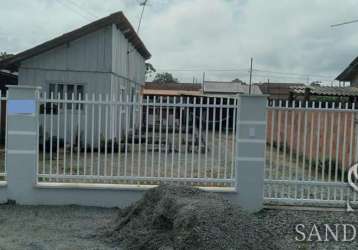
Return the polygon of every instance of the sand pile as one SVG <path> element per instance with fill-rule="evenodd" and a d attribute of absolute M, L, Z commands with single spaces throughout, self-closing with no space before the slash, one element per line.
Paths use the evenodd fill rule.
<path fill-rule="evenodd" d="M 168 185 L 162 185 L 157 188 L 151 190 L 146 193 L 143 198 L 128 208 L 121 210 L 117 219 L 109 228 L 105 234 L 106 239 L 115 245 L 127 249 L 247 249 L 276 249 L 271 233 L 264 229 L 255 218 L 236 207 L 234 207 L 217 195 L 189 187 Z"/>

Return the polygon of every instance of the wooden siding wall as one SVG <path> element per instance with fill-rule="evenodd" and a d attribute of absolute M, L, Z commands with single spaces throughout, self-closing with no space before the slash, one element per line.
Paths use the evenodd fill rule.
<path fill-rule="evenodd" d="M 333 165 L 338 160 L 339 167 L 348 168 L 356 160 L 357 125 L 355 120 L 353 129 L 351 129 L 352 120 L 356 114 L 353 112 L 339 112 L 307 111 L 306 144 L 305 154 L 307 159 L 311 158 L 314 160 L 318 158 L 321 165 L 325 154 L 326 165 L 331 155 Z M 305 115 L 303 111 L 287 111 L 286 145 L 287 149 L 292 149 L 294 154 L 298 154 L 302 156 L 304 152 L 304 134 L 305 136 L 304 119 Z M 285 124 L 285 111 L 281 111 L 280 120 L 276 110 L 272 121 L 273 112 L 269 109 L 267 116 L 267 143 L 270 143 L 271 135 L 272 123 L 274 123 L 273 134 L 273 141 L 274 145 L 280 145 L 283 149 Z M 325 113 L 327 113 L 327 124 L 326 131 L 324 126 L 325 117 Z M 313 140 L 312 147 L 310 147 L 311 135 Z M 300 125 L 298 117 L 301 116 Z M 338 131 L 338 123 L 340 123 L 340 128 Z M 331 125 L 333 128 L 333 133 L 331 133 Z M 291 116 L 294 116 L 292 124 Z M 346 118 L 346 128 L 344 130 L 345 122 Z M 279 134 L 278 127 L 280 127 L 280 136 Z M 350 152 L 352 152 L 352 156 L 350 159 Z"/>

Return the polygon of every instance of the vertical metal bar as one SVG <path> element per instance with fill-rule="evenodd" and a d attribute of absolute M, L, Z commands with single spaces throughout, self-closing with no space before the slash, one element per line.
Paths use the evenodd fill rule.
<path fill-rule="evenodd" d="M 70 104 L 71 110 L 71 128 L 70 149 L 70 175 L 73 175 L 73 142 L 74 138 L 73 133 L 74 133 L 73 131 L 74 109 L 74 93 L 72 93 L 72 96 L 70 101 L 71 105 Z"/>
<path fill-rule="evenodd" d="M 309 151 L 308 176 L 308 180 L 311 181 L 312 179 L 312 169 L 313 151 L 313 140 L 314 132 L 313 134 L 314 128 L 313 130 L 314 123 L 315 113 L 314 109 L 312 109 L 311 114 L 310 131 L 310 138 L 309 147 Z M 308 190 L 310 196 L 310 187 L 308 187 Z M 313 101 L 312 106 L 315 107 L 315 102 L 314 103 Z"/>
<path fill-rule="evenodd" d="M 194 176 L 194 168 L 195 150 L 195 141 L 196 141 L 195 137 L 196 129 L 195 130 L 196 123 L 195 125 L 196 119 L 196 97 L 194 97 L 193 106 L 193 114 L 192 131 L 192 143 L 191 147 L 192 151 L 191 168 L 191 178 L 195 177 Z"/>
<path fill-rule="evenodd" d="M 218 151 L 218 173 L 217 178 L 219 178 L 222 176 L 220 175 L 221 169 L 221 151 L 222 137 L 222 133 L 223 111 L 223 97 L 221 97 L 220 100 L 220 106 L 219 117 L 220 115 L 218 122 L 219 120 L 219 134 Z"/>
<path fill-rule="evenodd" d="M 63 108 L 64 106 L 64 142 L 63 163 L 64 164 L 63 169 L 63 174 L 66 175 L 67 161 L 66 157 L 67 157 L 67 123 L 67 108 L 68 96 L 67 92 L 65 93 L 64 94 L 64 103 Z"/>
<path fill-rule="evenodd" d="M 76 105 L 77 109 L 77 144 L 77 175 L 81 174 L 80 173 L 80 161 L 81 143 L 80 139 L 81 129 L 81 104 L 79 103 L 82 99 L 82 98 L 81 94 L 79 94 L 77 102 L 80 104 Z"/>
<path fill-rule="evenodd" d="M 174 160 L 175 144 L 175 116 L 176 108 L 175 106 L 176 102 L 176 98 L 174 95 L 173 100 L 173 117 L 172 136 L 172 145 L 171 149 L 172 155 L 171 167 L 171 171 L 170 176 L 173 177 L 174 175 Z"/>
<path fill-rule="evenodd" d="M 212 155 L 211 163 L 212 161 L 211 168 L 211 178 L 214 178 L 214 174 L 215 158 L 215 136 L 216 122 L 215 124 L 216 118 L 216 97 L 214 97 L 213 100 L 213 117 L 211 122 L 212 122 L 212 153 L 211 157 Z"/>
<path fill-rule="evenodd" d="M 123 98 L 122 93 L 119 97 L 119 101 L 117 110 L 119 115 L 118 128 L 118 154 L 117 171 L 117 176 L 120 176 L 121 164 L 122 143 L 122 106 L 124 101 Z"/>
<path fill-rule="evenodd" d="M 299 102 L 298 120 L 298 133 L 297 137 L 296 152 L 296 162 L 295 169 L 296 181 L 300 180 L 298 178 L 299 173 L 298 172 L 299 161 L 300 149 L 301 124 L 301 120 L 302 106 L 302 102 Z M 296 183 L 295 188 L 295 199 L 297 199 L 298 195 L 298 187 Z"/>
<path fill-rule="evenodd" d="M 341 113 L 339 110 L 338 115 L 338 122 L 337 129 L 336 146 L 336 152 L 335 157 L 336 155 L 335 164 L 335 182 L 339 181 L 338 180 L 338 176 L 339 160 L 339 152 L 340 140 L 340 136 L 341 124 L 340 126 L 341 120 Z M 337 189 L 338 188 L 334 187 L 334 200 L 338 199 L 337 198 Z M 338 109 L 341 110 L 342 106 L 340 101 L 339 104 Z"/>
<path fill-rule="evenodd" d="M 182 116 L 183 102 L 183 98 L 181 95 L 180 99 L 179 110 L 179 131 L 178 148 L 178 162 L 177 177 L 179 177 L 182 175 L 180 174 L 181 168 L 181 148 L 182 130 L 182 120 L 183 114 Z"/>
<path fill-rule="evenodd" d="M 209 141 L 208 143 L 209 130 L 209 122 L 210 104 L 210 97 L 206 97 L 206 113 L 205 132 L 205 163 L 204 178 L 207 178 L 207 174 L 208 160 L 208 149 Z"/>
<path fill-rule="evenodd" d="M 147 96 L 146 99 L 146 123 L 145 140 L 145 159 L 144 166 L 145 164 L 144 172 L 145 172 L 144 176 L 147 177 L 147 173 L 148 157 L 148 144 L 149 124 L 149 96 Z"/>
<path fill-rule="evenodd" d="M 344 177 L 345 173 L 344 169 L 347 167 L 346 164 L 346 147 L 347 129 L 347 119 L 348 103 L 346 103 L 345 108 L 344 117 L 344 121 L 343 138 L 343 142 L 342 157 L 341 174 L 341 182 L 344 183 Z M 343 201 L 344 199 L 343 188 L 341 188 L 341 200 Z"/>
<path fill-rule="evenodd" d="M 162 128 L 163 110 L 163 96 L 160 96 L 159 111 L 159 137 L 158 154 L 158 177 L 161 177 L 161 164 L 162 166 L 161 159 L 161 154 L 162 148 L 161 150 L 162 140 Z"/>
<path fill-rule="evenodd" d="M 132 129 L 131 127 L 132 132 L 131 135 L 132 133 L 131 157 L 131 176 L 134 176 L 134 153 L 135 147 L 134 149 L 135 137 L 135 127 L 136 107 L 135 103 L 137 103 L 137 96 L 136 95 L 133 99 L 133 102 L 131 104 L 132 108 L 130 109 L 133 110 L 132 119 Z"/>
<path fill-rule="evenodd" d="M 304 182 L 306 178 L 305 177 L 306 159 L 306 155 L 307 137 L 307 115 L 308 103 L 306 100 L 305 105 L 306 110 L 304 110 L 304 124 L 303 147 L 302 167 L 302 179 Z M 304 198 L 304 187 L 305 186 L 301 185 L 301 197 Z"/>
<path fill-rule="evenodd" d="M 287 161 L 286 157 L 287 153 L 287 134 L 288 116 L 288 110 L 287 112 L 288 106 L 288 101 L 286 100 L 285 104 L 284 121 L 284 130 L 283 147 L 283 163 L 282 174 L 281 178 L 285 180 L 286 179 L 286 175 L 285 170 L 287 165 Z M 284 187 L 286 186 L 282 185 L 281 195 L 283 196 L 285 189 L 284 191 Z M 292 127 L 292 124 L 291 125 Z"/>
<path fill-rule="evenodd" d="M 227 173 L 228 169 L 226 168 L 230 167 L 227 165 L 228 159 L 228 150 L 229 152 L 228 143 L 228 139 L 229 121 L 229 112 L 230 108 L 229 107 L 230 103 L 230 99 L 228 97 L 226 100 L 226 117 L 225 122 L 226 120 L 226 126 L 225 131 L 226 131 L 225 152 L 225 156 L 224 167 L 225 165 L 224 172 L 224 178 L 227 179 Z"/>
<path fill-rule="evenodd" d="M 237 104 L 238 100 L 236 97 L 234 100 L 233 116 L 232 129 L 232 155 L 231 162 L 232 160 L 231 169 L 230 179 L 233 179 L 234 177 L 234 170 L 236 167 L 236 157 L 235 153 L 237 152 L 235 151 L 236 145 L 236 133 L 239 131 L 236 131 L 236 123 L 237 123 L 236 119 L 236 115 L 239 108 Z"/>
<path fill-rule="evenodd" d="M 176 108 L 176 98 L 174 95 L 173 100 L 173 113 L 172 118 L 173 116 L 172 131 L 172 141 L 171 150 L 172 154 L 171 163 L 171 177 L 173 177 L 174 173 L 174 162 L 175 144 L 175 131 L 176 133 L 175 126 L 176 128 L 175 124 Z"/>
<path fill-rule="evenodd" d="M 125 112 L 125 146 L 125 151 L 124 168 L 124 176 L 127 176 L 127 172 L 128 156 L 128 131 L 129 123 L 128 125 L 129 119 L 129 97 L 130 96 L 126 95 Z"/>
<path fill-rule="evenodd" d="M 142 137 L 142 132 L 143 108 L 143 99 L 141 95 L 139 98 L 139 104 L 138 102 L 139 108 L 139 127 L 138 132 L 139 136 L 138 137 L 139 141 L 137 142 L 139 143 L 138 148 L 138 161 L 137 170 L 138 176 L 142 176 L 141 175 L 140 171 L 142 167 L 141 163 L 142 161 L 141 153 Z"/>
<path fill-rule="evenodd" d="M 330 128 L 330 141 L 329 146 L 330 144 L 329 153 L 329 164 L 328 179 L 330 183 L 332 180 L 332 161 L 333 149 L 333 145 L 334 127 L 334 117 L 335 113 L 334 111 L 335 107 L 335 103 L 333 103 L 332 112 L 331 110 Z M 328 188 L 328 198 L 329 200 L 331 196 L 330 193 L 331 188 Z"/>
<path fill-rule="evenodd" d="M 56 156 L 56 175 L 59 175 L 59 159 L 60 143 L 59 145 L 60 137 L 60 105 L 58 102 L 57 109 L 57 136 L 56 149 L 57 147 Z M 61 101 L 60 100 L 60 93 L 58 93 L 57 96 L 57 102 Z M 57 180 L 58 182 L 58 177 Z"/>
<path fill-rule="evenodd" d="M 47 119 L 46 120 L 47 114 L 47 99 L 46 92 L 44 92 L 44 97 L 43 102 L 44 112 L 43 116 L 44 120 L 43 131 L 43 171 L 42 171 L 44 175 L 46 172 L 46 135 L 47 131 L 46 127 Z"/>
<path fill-rule="evenodd" d="M 85 111 L 84 124 L 84 175 L 87 175 L 87 170 L 87 140 L 88 120 L 88 95 L 86 92 L 85 97 L 85 102 L 84 107 Z"/>
<path fill-rule="evenodd" d="M 318 173 L 319 166 L 320 152 L 320 145 L 321 119 L 321 102 L 319 102 L 319 109 L 317 121 L 317 132 L 316 145 L 316 149 L 315 166 L 315 180 L 317 183 L 319 178 Z M 315 193 L 315 198 L 317 197 L 317 193 L 318 189 L 320 189 L 322 195 L 322 187 L 320 187 L 316 186 Z"/>
<path fill-rule="evenodd" d="M 112 95 L 112 99 L 110 116 L 111 130 L 111 161 L 110 176 L 113 177 L 114 175 L 114 156 L 115 138 L 115 131 L 116 119 L 115 110 L 116 104 L 115 106 L 116 100 L 114 95 Z"/>
<path fill-rule="evenodd" d="M 164 177 L 167 177 L 167 171 L 168 165 L 167 167 L 168 159 L 168 148 L 169 144 L 168 141 L 169 123 L 169 96 L 167 96 L 166 99 L 166 121 L 165 128 L 166 126 L 165 143 L 165 152 L 164 169 Z"/>
<path fill-rule="evenodd" d="M 109 106 L 109 96 L 110 95 L 106 94 L 105 107 L 105 128 L 104 134 L 105 132 L 104 150 L 104 172 L 103 170 L 104 176 L 107 176 L 108 166 L 107 167 L 108 145 L 108 125 L 109 127 L 108 120 L 108 116 L 109 110 L 108 112 Z"/>
<path fill-rule="evenodd" d="M 277 126 L 277 134 L 276 139 L 277 137 L 276 146 L 276 163 L 275 176 L 275 180 L 277 180 L 279 179 L 280 163 L 280 152 L 281 134 L 281 110 L 280 110 L 282 107 L 282 100 L 279 100 L 279 108 L 277 111 L 278 115 Z"/>
<path fill-rule="evenodd" d="M 296 112 L 293 108 L 291 112 L 291 124 L 290 139 L 290 143 L 289 162 L 289 180 L 293 180 L 293 174 L 292 176 L 293 168 L 293 163 L 292 165 L 293 158 L 293 154 L 294 148 L 293 150 L 294 141 L 295 135 L 294 137 L 295 125 L 295 114 Z M 291 185 L 289 185 L 288 188 L 288 193 L 289 198 L 292 197 L 291 192 Z M 293 101 L 292 106 L 295 107 L 296 103 L 297 102 Z"/>
<path fill-rule="evenodd" d="M 50 115 L 50 138 L 49 142 L 50 150 L 50 175 L 54 174 L 53 173 L 52 169 L 53 147 L 53 115 L 53 104 L 54 94 L 55 93 L 51 92 L 51 97 L 50 95 L 51 101 L 50 106 L 51 110 Z"/>
<path fill-rule="evenodd" d="M 272 104 L 271 113 L 271 126 L 270 145 L 270 149 L 269 168 L 269 179 L 272 180 L 273 180 L 273 162 L 274 154 L 273 150 L 274 146 L 274 137 L 275 117 L 276 111 L 274 108 L 275 103 Z M 269 185 L 269 190 L 268 188 L 269 196 L 270 197 L 272 197 L 272 185 Z"/>
<path fill-rule="evenodd" d="M 187 163 L 188 157 L 188 151 L 189 129 L 189 108 L 190 110 L 189 106 L 190 104 L 189 97 L 187 97 L 186 104 L 187 104 L 186 109 L 186 121 L 185 128 L 186 126 L 185 137 L 185 164 L 184 162 L 185 170 L 184 169 L 185 174 L 184 176 L 185 178 L 189 175 L 187 175 L 188 162 Z"/>
<path fill-rule="evenodd" d="M 95 111 L 94 113 L 95 107 L 95 95 L 93 92 L 92 97 L 91 114 L 91 175 L 94 175 L 94 145 L 95 143 L 94 138 L 94 129 L 95 125 L 94 120 Z"/>
<path fill-rule="evenodd" d="M 101 132 L 102 114 L 102 94 L 99 94 L 98 111 L 98 134 L 97 132 L 98 140 L 98 147 L 97 152 L 98 150 L 97 161 L 97 176 L 99 176 L 101 175 L 100 171 L 101 161 Z"/>
<path fill-rule="evenodd" d="M 153 99 L 153 107 L 152 111 L 153 115 L 152 124 L 152 147 L 151 164 L 151 177 L 154 177 L 154 163 L 155 153 L 154 155 L 155 147 L 155 138 L 156 120 L 155 118 L 156 114 L 156 96 L 154 96 Z"/>

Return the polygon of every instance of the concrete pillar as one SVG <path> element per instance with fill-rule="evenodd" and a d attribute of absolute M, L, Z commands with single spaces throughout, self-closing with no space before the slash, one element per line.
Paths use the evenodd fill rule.
<path fill-rule="evenodd" d="M 7 144 L 6 159 L 8 187 L 8 199 L 16 201 L 17 203 L 24 204 L 28 201 L 32 200 L 34 186 L 36 183 L 37 159 L 38 147 L 38 114 L 37 95 L 39 90 L 37 87 L 21 86 L 8 86 L 7 117 L 7 135 L 6 142 Z"/>
<path fill-rule="evenodd" d="M 259 211 L 263 206 L 264 173 L 265 161 L 266 133 L 266 112 L 267 96 L 259 95 L 252 95 L 250 96 L 244 95 L 239 97 L 239 105 L 237 130 L 236 177 L 236 190 L 238 193 L 238 200 L 239 204 L 242 208 L 251 212 Z"/>

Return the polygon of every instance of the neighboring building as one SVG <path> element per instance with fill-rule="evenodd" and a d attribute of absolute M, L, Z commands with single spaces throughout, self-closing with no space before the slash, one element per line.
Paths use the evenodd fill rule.
<path fill-rule="evenodd" d="M 119 99 L 119 97 L 129 95 L 132 100 L 138 94 L 141 86 L 145 80 L 145 62 L 151 55 L 132 26 L 122 12 L 117 12 L 73 31 L 62 35 L 49 41 L 4 60 L 0 62 L 0 68 L 14 72 L 18 72 L 18 85 L 42 86 L 42 91 L 48 94 L 53 93 L 55 97 L 65 98 L 64 94 L 67 93 L 69 100 L 73 95 L 76 100 L 81 96 L 83 99 L 86 92 L 91 98 L 94 93 L 97 99 L 101 93 L 103 100 L 107 97 Z M 86 122 L 82 105 L 67 105 L 67 110 L 75 107 L 76 113 L 80 111 L 79 115 L 81 119 L 73 119 L 75 124 L 70 124 L 75 127 Z M 117 130 L 117 123 L 123 113 L 111 109 L 113 116 L 110 126 L 111 133 Z M 65 107 L 60 104 L 54 115 L 62 117 L 58 126 L 63 127 Z M 100 112 L 94 111 L 95 121 L 101 121 L 105 126 L 103 117 Z M 133 117 L 133 111 L 129 110 L 131 124 L 137 122 Z M 48 108 L 40 107 L 40 113 L 48 112 Z M 67 128 L 71 119 L 67 119 Z M 95 134 L 96 138 L 104 135 Z M 47 136 L 48 131 L 41 132 Z M 40 116 L 40 123 L 44 120 Z M 88 127 L 88 133 L 92 130 Z M 48 118 L 45 123 L 49 123 Z M 67 136 L 76 136 L 72 134 Z M 47 125 L 43 127 L 51 127 Z"/>
<path fill-rule="evenodd" d="M 293 87 L 304 87 L 305 85 L 306 84 L 298 83 L 256 83 L 258 84 L 254 84 L 259 87 L 262 93 L 269 96 L 268 98 L 271 99 L 275 99 L 288 100 L 293 97 L 291 96 L 290 98 L 290 94 L 291 92 Z"/>
<path fill-rule="evenodd" d="M 125 92 L 131 95 L 139 91 L 140 85 L 144 83 L 145 77 L 145 61 L 151 57 L 150 54 L 132 26 L 122 12 L 118 12 L 96 21 L 73 31 L 65 34 L 0 62 L 0 69 L 5 69 L 18 72 L 19 81 L 19 85 L 29 85 L 40 86 L 48 93 L 53 92 L 56 97 L 59 93 L 63 99 L 63 93 L 67 92 L 71 96 L 73 92 L 76 97 L 83 93 L 93 94 L 110 94 L 116 97 Z"/>
<path fill-rule="evenodd" d="M 226 96 L 242 94 L 249 94 L 250 90 L 250 86 L 242 83 L 242 82 L 234 82 L 212 81 L 204 81 L 203 86 L 203 94 L 206 95 L 218 95 L 222 96 L 222 95 Z M 256 95 L 261 95 L 262 93 L 259 87 L 255 85 L 251 85 L 251 94 Z"/>
<path fill-rule="evenodd" d="M 358 57 L 356 57 L 350 64 L 347 68 L 344 69 L 342 73 L 339 74 L 335 79 L 341 82 L 349 82 L 351 87 L 358 87 Z"/>
<path fill-rule="evenodd" d="M 146 82 L 142 87 L 141 94 L 144 96 L 154 96 L 152 95 L 161 96 L 201 96 L 202 94 L 202 88 L 201 84 L 183 83 L 160 83 Z"/>
<path fill-rule="evenodd" d="M 337 101 L 354 102 L 358 102 L 358 87 L 340 87 L 318 86 L 306 86 L 302 87 L 296 86 L 298 87 L 292 87 L 291 92 L 293 100 L 301 100 L 312 101 L 316 100 L 333 102 Z"/>

